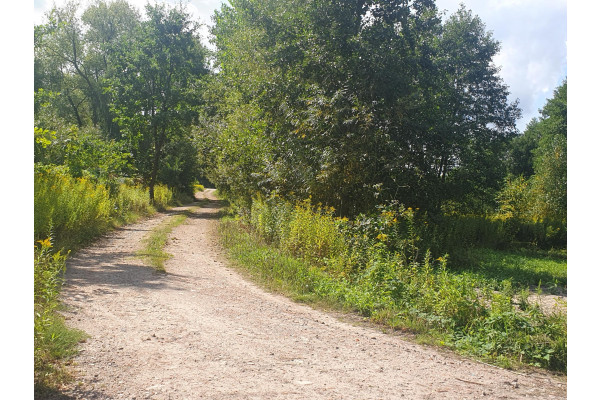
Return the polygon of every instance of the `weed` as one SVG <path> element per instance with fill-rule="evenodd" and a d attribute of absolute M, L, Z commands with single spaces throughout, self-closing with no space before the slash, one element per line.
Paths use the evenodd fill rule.
<path fill-rule="evenodd" d="M 56 311 L 60 307 L 59 298 L 60 289 L 63 282 L 63 276 L 67 254 L 61 254 L 61 252 L 52 252 L 52 245 L 50 237 L 39 241 L 34 250 L 34 376 L 36 391 L 54 387 L 66 380 L 68 376 L 55 361 L 70 357 L 75 353 L 77 343 L 85 337 L 84 332 L 66 327 L 63 318 Z"/>

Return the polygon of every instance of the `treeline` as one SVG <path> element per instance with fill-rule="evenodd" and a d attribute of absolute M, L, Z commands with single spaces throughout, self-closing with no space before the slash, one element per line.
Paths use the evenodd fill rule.
<path fill-rule="evenodd" d="M 450 205 L 461 210 L 482 212 L 493 206 L 495 193 L 501 188 L 505 170 L 502 160 L 512 138 L 516 136 L 515 119 L 521 114 L 517 104 L 507 101 L 508 89 L 498 76 L 498 68 L 491 62 L 500 46 L 485 29 L 483 22 L 463 7 L 443 22 L 434 1 L 407 2 L 391 1 L 296 2 L 292 1 L 234 1 L 216 14 L 214 32 L 219 71 L 214 80 L 215 125 L 211 126 L 216 150 L 211 177 L 225 192 L 247 203 L 257 191 L 267 195 L 276 193 L 289 200 L 302 200 L 310 195 L 315 201 L 335 207 L 341 215 L 353 216 L 391 200 L 397 200 L 408 206 L 437 212 Z"/>
<path fill-rule="evenodd" d="M 462 7 L 443 21 L 434 1 L 407 2 L 393 1 L 232 1 L 215 12 L 211 39 L 217 50 L 212 55 L 201 43 L 197 24 L 183 6 L 147 5 L 144 18 L 124 0 L 96 1 L 81 13 L 76 2 L 50 11 L 47 23 L 35 27 L 35 124 L 41 130 L 35 139 L 53 148 L 42 157 L 36 151 L 36 162 L 68 165 L 74 176 L 132 177 L 151 189 L 160 182 L 189 194 L 195 181 L 211 182 L 235 204 L 248 210 L 255 195 L 279 196 L 293 203 L 307 198 L 335 208 L 338 215 L 352 217 L 393 200 L 432 214 L 497 215 L 521 220 L 566 222 L 566 80 L 523 135 L 519 135 L 514 122 L 520 115 L 518 104 L 508 102 L 509 89 L 499 77 L 493 58 L 501 48 L 479 17 Z"/>
<path fill-rule="evenodd" d="M 499 77 L 493 59 L 500 47 L 479 17 L 462 7 L 443 21 L 433 1 L 408 3 L 391 1 L 298 2 L 233 1 L 216 12 L 213 34 L 217 70 L 204 93 L 207 98 L 206 117 L 200 126 L 207 174 L 221 192 L 243 209 L 249 209 L 253 198 L 277 196 L 293 203 L 312 197 L 313 203 L 335 208 L 336 215 L 351 217 L 375 211 L 377 206 L 395 201 L 427 213 L 442 230 L 448 228 L 447 216 L 480 218 L 483 225 L 490 221 L 502 235 L 495 240 L 503 245 L 512 240 L 550 247 L 566 246 L 566 81 L 556 90 L 555 95 L 521 136 L 514 125 L 521 112 L 517 104 L 508 102 L 509 89 Z"/>

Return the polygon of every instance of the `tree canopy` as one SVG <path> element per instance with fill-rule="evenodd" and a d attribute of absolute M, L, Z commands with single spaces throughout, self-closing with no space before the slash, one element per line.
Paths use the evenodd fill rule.
<path fill-rule="evenodd" d="M 225 190 L 247 200 L 255 192 L 281 195 L 290 199 L 311 196 L 316 200 L 335 207 L 343 214 L 353 214 L 372 208 L 375 203 L 395 199 L 412 206 L 437 210 L 444 202 L 471 199 L 471 206 L 490 203 L 502 182 L 504 167 L 502 160 L 509 141 L 516 134 L 515 121 L 520 112 L 517 105 L 507 102 L 508 91 L 491 60 L 500 48 L 480 19 L 463 7 L 443 24 L 433 1 L 410 2 L 398 1 L 275 1 L 233 0 L 215 14 L 214 40 L 217 48 L 217 65 L 214 118 L 219 121 L 237 121 L 233 132 L 229 123 L 210 125 L 219 154 L 211 172 L 212 179 Z M 244 179 L 237 180 L 224 170 L 237 169 Z M 237 143 L 228 155 L 230 141 Z M 244 112 L 243 119 L 235 116 Z"/>
<path fill-rule="evenodd" d="M 124 151 L 129 152 L 128 167 L 113 172 L 134 175 L 149 186 L 152 200 L 154 185 L 160 180 L 184 191 L 191 190 L 191 184 L 200 176 L 196 142 L 192 138 L 191 127 L 196 122 L 200 111 L 202 83 L 209 72 L 207 62 L 208 52 L 199 39 L 199 24 L 193 20 L 183 6 L 147 5 L 144 18 L 124 0 L 105 1 L 98 0 L 79 13 L 79 3 L 72 1 L 61 7 L 55 7 L 47 15 L 47 23 L 35 27 L 35 123 L 41 130 L 58 131 L 54 136 L 55 148 L 45 154 L 55 153 L 52 161 L 65 163 L 65 150 L 57 152 L 57 147 L 72 148 L 79 139 L 72 127 L 85 128 L 88 143 L 95 143 L 98 151 L 103 148 L 105 157 L 121 158 Z M 84 166 L 80 165 L 72 170 L 76 175 Z M 85 164 L 85 169 L 94 169 L 93 162 Z M 100 144 L 104 142 L 118 141 L 107 147 Z"/>
<path fill-rule="evenodd" d="M 232 0 L 215 12 L 210 38 L 216 49 L 214 56 L 201 43 L 198 26 L 184 6 L 147 5 L 142 15 L 124 0 L 97 0 L 82 11 L 74 0 L 49 12 L 45 23 L 34 27 L 36 162 L 67 163 L 75 176 L 89 170 L 99 176 L 134 176 L 151 188 L 162 182 L 187 191 L 197 179 L 207 178 L 234 202 L 247 207 L 255 196 L 279 196 L 291 201 L 309 198 L 335 208 L 340 215 L 352 216 L 393 200 L 435 214 L 439 212 L 480 213 L 494 210 L 507 173 L 528 181 L 534 178 L 544 205 L 539 214 L 566 219 L 566 82 L 520 136 L 514 123 L 521 113 L 517 102 L 508 101 L 509 91 L 492 60 L 501 48 L 481 19 L 463 6 L 443 20 L 433 0 L 414 1 L 366 0 Z M 95 158 L 106 161 L 101 168 L 93 165 Z"/>

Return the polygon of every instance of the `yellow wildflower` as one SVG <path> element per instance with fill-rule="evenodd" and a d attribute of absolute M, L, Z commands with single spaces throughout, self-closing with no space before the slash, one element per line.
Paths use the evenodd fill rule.
<path fill-rule="evenodd" d="M 46 247 L 51 248 L 52 246 L 51 242 L 49 238 L 45 238 L 47 239 L 41 240 L 36 241 L 41 244 L 42 247 Z"/>
<path fill-rule="evenodd" d="M 377 239 L 385 242 L 387 239 L 388 235 L 381 233 L 377 236 Z"/>

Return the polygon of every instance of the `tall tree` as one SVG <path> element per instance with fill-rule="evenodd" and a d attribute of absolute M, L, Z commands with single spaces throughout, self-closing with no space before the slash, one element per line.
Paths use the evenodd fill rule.
<path fill-rule="evenodd" d="M 495 193 L 501 188 L 505 170 L 504 155 L 512 138 L 517 134 L 516 120 L 522 115 L 517 102 L 508 103 L 509 90 L 498 75 L 499 69 L 492 61 L 501 46 L 486 29 L 481 19 L 461 5 L 460 9 L 449 17 L 443 28 L 439 43 L 439 57 L 435 66 L 440 73 L 439 94 L 434 121 L 436 153 L 439 150 L 435 163 L 440 180 L 445 183 L 443 188 L 452 200 L 462 200 L 468 210 L 479 209 L 485 205 L 492 206 Z"/>
<path fill-rule="evenodd" d="M 541 117 L 537 123 L 540 134 L 539 146 L 534 151 L 534 184 L 541 194 L 541 208 L 543 216 L 550 219 L 566 222 L 567 216 L 567 84 L 566 79 L 554 92 L 553 98 L 549 99 L 541 112 Z"/>
<path fill-rule="evenodd" d="M 80 126 L 91 124 L 99 127 L 108 137 L 119 138 L 118 126 L 113 121 L 114 115 L 109 108 L 110 99 L 106 91 L 106 80 L 111 73 L 108 60 L 111 49 L 124 32 L 131 31 L 139 22 L 140 15 L 124 0 L 114 0 L 110 2 L 99 0 L 89 6 L 79 18 L 80 2 L 71 0 L 61 7 L 55 7 L 46 15 L 47 23 L 35 27 L 35 90 L 51 91 L 57 94 L 52 103 L 55 112 L 68 123 L 75 123 Z"/>
<path fill-rule="evenodd" d="M 198 34 L 198 24 L 194 22 L 181 4 L 176 7 L 168 7 L 163 4 L 149 5 L 145 7 L 147 19 L 128 34 L 123 36 L 114 54 L 115 73 L 111 78 L 110 91 L 114 99 L 112 109 L 131 147 L 136 168 L 149 187 L 150 200 L 154 202 L 154 188 L 158 181 L 158 174 L 165 155 L 165 147 L 182 137 L 188 130 L 189 126 L 197 120 L 200 89 L 203 77 L 208 73 L 207 64 L 207 52 L 200 42 Z"/>
<path fill-rule="evenodd" d="M 510 154 L 511 160 L 505 187 L 499 196 L 500 211 L 510 216 L 515 216 L 520 219 L 537 221 L 544 220 L 550 223 L 566 226 L 567 220 L 567 80 L 555 89 L 553 98 L 549 99 L 545 105 L 540 111 L 540 116 L 531 120 L 522 136 L 515 138 L 512 143 Z"/>
<path fill-rule="evenodd" d="M 246 199 L 253 191 L 276 192 L 290 199 L 312 195 L 313 199 L 334 206 L 345 215 L 368 210 L 379 202 L 395 199 L 412 206 L 436 209 L 447 200 L 463 201 L 467 193 L 476 193 L 473 197 L 491 199 L 485 192 L 499 187 L 502 169 L 498 161 L 509 137 L 514 133 L 518 107 L 507 102 L 508 89 L 498 77 L 492 59 L 499 48 L 480 20 L 463 8 L 443 24 L 433 1 L 406 2 L 401 0 L 279 1 L 232 0 L 216 14 L 214 31 L 219 71 L 216 81 L 222 85 L 215 118 L 225 121 L 242 106 L 250 106 L 253 112 L 245 132 L 256 132 L 256 121 L 261 121 L 265 129 L 253 138 L 265 143 L 257 147 L 254 140 L 247 149 L 250 154 L 258 148 L 267 149 L 269 156 L 254 154 L 252 164 L 260 168 L 251 172 L 256 178 L 244 189 Z M 217 143 L 229 142 L 231 133 L 225 129 L 216 129 Z M 214 174 L 223 173 L 217 161 Z M 234 118 L 237 124 L 244 123 L 244 119 Z"/>

